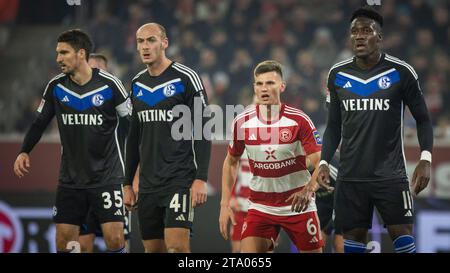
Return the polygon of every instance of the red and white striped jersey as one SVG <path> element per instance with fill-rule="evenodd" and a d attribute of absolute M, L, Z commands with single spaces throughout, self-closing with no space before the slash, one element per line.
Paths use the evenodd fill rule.
<path fill-rule="evenodd" d="M 239 161 L 239 168 L 237 174 L 236 182 L 233 188 L 232 194 L 236 199 L 240 207 L 240 211 L 247 212 L 249 207 L 250 203 L 249 203 L 250 189 L 249 185 L 253 175 L 252 174 L 249 163 L 246 153 L 243 153 Z"/>
<path fill-rule="evenodd" d="M 274 215 L 295 215 L 300 213 L 291 211 L 291 201 L 286 202 L 287 198 L 293 193 L 298 191 L 310 180 L 311 176 L 306 165 L 306 156 L 321 150 L 321 139 L 311 119 L 302 111 L 282 103 L 279 118 L 274 121 L 265 121 L 260 115 L 259 106 L 251 108 L 238 115 L 233 122 L 233 138 L 228 147 L 228 152 L 234 156 L 240 156 L 246 151 L 253 176 L 250 182 L 250 208 Z M 315 202 L 310 202 L 308 209 L 302 213 L 316 210 Z"/>

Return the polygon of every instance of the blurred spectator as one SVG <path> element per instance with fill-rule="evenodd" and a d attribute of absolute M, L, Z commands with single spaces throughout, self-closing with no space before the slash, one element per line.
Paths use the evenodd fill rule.
<path fill-rule="evenodd" d="M 95 10 L 94 19 L 91 24 L 89 24 L 88 28 L 94 43 L 95 49 L 96 51 L 100 48 L 111 51 L 115 58 L 122 62 L 126 60 L 125 56 L 123 32 L 121 24 L 115 16 L 111 14 L 105 1 L 96 2 Z"/>
<path fill-rule="evenodd" d="M 128 6 L 128 15 L 127 24 L 125 27 L 125 50 L 127 55 L 126 58 L 127 62 L 130 62 L 136 52 L 136 33 L 137 29 L 145 23 L 151 18 L 140 3 L 133 3 Z"/>
<path fill-rule="evenodd" d="M 192 31 L 190 30 L 186 30 L 181 33 L 181 40 L 179 41 L 180 47 L 180 54 L 184 56 L 183 57 L 187 66 L 195 66 L 199 60 L 199 56 L 201 45 L 200 41 L 196 38 L 196 34 Z M 169 42 L 170 44 L 170 39 Z"/>
<path fill-rule="evenodd" d="M 232 43 L 228 43 L 228 39 L 229 39 L 227 34 L 224 30 L 220 29 L 214 31 L 210 39 L 209 44 L 218 53 L 217 57 L 218 59 L 217 64 L 220 69 L 227 69 L 227 64 L 232 57 L 235 48 Z"/>
<path fill-rule="evenodd" d="M 19 0 L 0 0 L 0 55 L 2 52 L 3 48 L 7 45 L 13 25 L 14 25 L 18 10 Z"/>
<path fill-rule="evenodd" d="M 448 8 L 449 4 L 447 2 L 447 6 L 446 8 L 445 4 L 434 7 L 433 12 L 433 24 L 434 22 L 433 28 L 435 33 L 439 34 L 440 35 L 436 35 L 436 41 L 440 46 L 444 48 L 448 48 L 448 41 L 446 35 L 445 35 L 450 25 Z"/>
<path fill-rule="evenodd" d="M 443 115 L 445 116 L 442 116 L 438 119 L 436 128 L 435 129 L 435 134 L 437 139 L 440 140 L 447 140 L 447 142 L 450 138 L 450 119 L 448 115 Z"/>
<path fill-rule="evenodd" d="M 309 51 L 310 51 L 318 68 L 322 69 L 324 68 L 328 68 L 334 63 L 332 63 L 335 58 L 337 53 L 336 48 L 336 44 L 328 28 L 324 27 L 321 27 L 316 29 L 313 40 L 309 47 Z"/>

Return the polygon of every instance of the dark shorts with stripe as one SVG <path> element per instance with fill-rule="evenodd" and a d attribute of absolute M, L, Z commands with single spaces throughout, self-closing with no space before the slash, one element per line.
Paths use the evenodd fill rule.
<path fill-rule="evenodd" d="M 122 186 L 121 184 L 115 184 L 102 187 L 89 189 L 72 189 L 58 186 L 56 196 L 55 205 L 53 209 L 53 219 L 55 223 L 68 224 L 82 226 L 85 222 L 89 211 L 97 217 L 99 224 L 110 222 L 124 222 L 124 212 Z"/>
<path fill-rule="evenodd" d="M 374 206 L 379 213 L 385 225 L 413 224 L 414 220 L 414 208 L 412 194 L 411 196 L 408 180 L 400 180 L 377 181 L 369 182 L 348 182 L 338 181 L 336 189 L 336 218 L 341 219 L 342 227 L 344 232 L 356 228 L 371 228 L 373 216 Z"/>
<path fill-rule="evenodd" d="M 164 239 L 164 228 L 182 228 L 191 229 L 194 217 L 194 208 L 192 208 L 190 189 L 180 189 L 175 191 L 152 193 L 139 193 L 138 202 L 138 217 L 141 234 L 143 240 Z"/>
<path fill-rule="evenodd" d="M 342 234 L 342 229 L 340 221 L 335 217 L 335 196 L 334 192 L 329 193 L 324 190 L 316 192 L 316 200 L 315 200 L 317 208 L 317 212 L 319 217 L 321 229 L 326 235 L 330 235 L 334 229 L 334 234 Z"/>

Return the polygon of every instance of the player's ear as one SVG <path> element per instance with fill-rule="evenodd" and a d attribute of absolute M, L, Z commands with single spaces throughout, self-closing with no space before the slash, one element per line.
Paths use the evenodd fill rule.
<path fill-rule="evenodd" d="M 167 38 L 163 38 L 162 41 L 163 48 L 164 50 L 168 48 L 169 44 L 168 38 L 166 37 Z"/>
<path fill-rule="evenodd" d="M 85 49 L 79 49 L 77 53 L 80 58 L 82 59 L 86 59 L 86 53 Z"/>
<path fill-rule="evenodd" d="M 379 41 L 381 42 L 383 38 L 383 34 L 382 31 L 381 26 L 378 25 L 377 29 L 376 30 Z"/>
<path fill-rule="evenodd" d="M 281 93 L 285 91 L 286 87 L 286 82 L 282 82 L 280 90 Z"/>

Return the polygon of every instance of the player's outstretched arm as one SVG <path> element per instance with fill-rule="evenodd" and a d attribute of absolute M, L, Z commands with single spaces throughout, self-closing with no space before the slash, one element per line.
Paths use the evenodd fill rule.
<path fill-rule="evenodd" d="M 18 155 L 14 164 L 14 173 L 20 178 L 27 174 L 31 166 L 30 161 L 29 154 L 37 143 L 38 143 L 43 133 L 53 118 L 55 113 L 54 108 L 52 101 L 48 98 L 48 94 L 49 84 L 44 93 L 43 98 L 40 105 L 37 110 L 37 116 L 28 130 L 25 136 L 19 155 Z"/>
<path fill-rule="evenodd" d="M 417 133 L 420 146 L 421 150 L 421 157 L 419 162 L 414 171 L 413 176 L 411 183 L 414 195 L 419 194 L 422 190 L 426 188 L 430 180 L 431 168 L 431 162 L 432 156 L 431 152 L 433 147 L 433 131 L 430 118 L 424 100 L 420 99 L 416 104 L 410 104 L 410 109 L 412 114 L 416 121 L 417 127 Z"/>
<path fill-rule="evenodd" d="M 17 157 L 14 164 L 14 173 L 20 178 L 21 178 L 26 175 L 29 171 L 30 166 L 30 159 L 28 153 L 22 152 Z"/>
<path fill-rule="evenodd" d="M 221 234 L 225 240 L 228 240 L 228 232 L 229 220 L 231 219 L 232 224 L 235 225 L 236 223 L 233 211 L 230 205 L 230 201 L 233 185 L 236 179 L 237 170 L 240 156 L 234 156 L 228 153 L 224 161 L 223 167 L 222 178 L 222 194 L 220 206 L 221 206 L 220 211 L 219 221 L 220 229 Z"/>
<path fill-rule="evenodd" d="M 192 201 L 192 206 L 195 207 L 202 204 L 206 203 L 207 199 L 207 185 L 209 164 L 210 160 L 211 148 L 211 133 L 207 130 L 202 130 L 203 134 L 201 139 L 194 139 L 194 149 L 196 161 L 196 166 L 197 170 L 194 181 L 191 187 Z M 203 89 L 194 93 L 194 102 L 191 106 L 191 110 L 193 114 L 197 113 L 196 110 L 200 110 L 200 113 L 203 113 L 202 118 L 202 129 L 205 128 L 206 123 L 210 120 L 211 115 L 210 111 L 208 107 L 208 102 L 206 93 Z M 195 105 L 195 100 L 202 103 Z M 192 117 L 194 121 L 196 117 Z M 208 115 L 205 116 L 206 112 Z M 199 107 L 199 109 L 194 108 Z"/>
<path fill-rule="evenodd" d="M 126 156 L 125 181 L 123 189 L 124 193 L 124 204 L 126 208 L 130 211 L 134 209 L 136 204 L 136 195 L 133 189 L 133 183 L 139 164 L 140 160 L 139 151 L 139 134 L 140 130 L 138 116 L 133 108 L 130 124 L 126 146 Z"/>
<path fill-rule="evenodd" d="M 433 143 L 433 131 L 431 119 L 421 90 L 417 76 L 413 73 L 407 73 L 408 78 L 404 94 L 404 98 L 410 110 L 412 115 L 416 121 L 418 139 L 421 151 L 421 157 L 419 162 L 413 173 L 413 177 L 411 181 L 411 185 L 413 190 L 413 194 L 416 195 L 426 188 L 430 179 L 432 155 Z"/>

